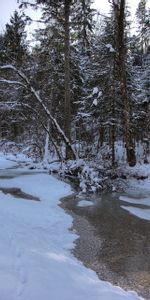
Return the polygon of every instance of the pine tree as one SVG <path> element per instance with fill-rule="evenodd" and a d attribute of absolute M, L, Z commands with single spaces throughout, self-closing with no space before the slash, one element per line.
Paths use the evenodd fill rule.
<path fill-rule="evenodd" d="M 81 35 L 79 33 L 79 27 L 83 34 L 82 39 L 87 41 L 88 37 L 88 31 L 90 31 L 90 21 L 87 19 L 90 14 L 90 6 L 93 1 L 88 1 L 84 0 L 80 1 L 66 0 L 51 1 L 37 0 L 36 3 L 38 4 L 42 4 L 43 16 L 46 26 L 49 22 L 50 26 L 54 23 L 57 27 L 63 38 L 62 43 L 64 58 L 64 97 L 62 94 L 62 98 L 64 98 L 64 130 L 67 137 L 71 140 L 71 125 L 72 117 L 71 119 L 72 103 L 72 87 L 71 80 L 72 82 L 71 67 L 71 51 L 72 43 L 74 40 L 75 36 L 81 39 Z M 66 156 L 67 158 L 71 155 L 66 148 Z M 55 39 L 55 35 L 52 37 Z M 77 7 L 78 9 L 78 15 L 77 12 Z"/>
<path fill-rule="evenodd" d="M 25 22 L 22 17 L 17 11 L 15 11 L 13 16 L 10 19 L 10 23 L 7 23 L 6 26 L 6 30 L 4 36 L 4 42 L 5 54 L 7 61 L 9 61 L 14 64 L 17 64 L 19 67 L 23 62 L 27 53 L 27 48 L 25 44 L 25 40 L 26 36 L 25 31 Z"/>
<path fill-rule="evenodd" d="M 140 0 L 138 6 L 137 10 L 136 11 L 136 15 L 138 26 L 138 32 L 139 48 L 142 54 L 146 53 L 149 45 L 150 27 L 150 10 L 147 9 L 147 0 Z"/>
<path fill-rule="evenodd" d="M 10 22 L 6 24 L 6 29 L 2 38 L 1 51 L 1 64 L 12 64 L 20 68 L 20 67 L 24 65 L 27 57 L 27 48 L 25 42 L 25 23 L 22 18 L 16 10 L 13 16 L 10 18 Z M 22 120 L 21 111 L 19 107 L 20 106 L 19 102 L 23 99 L 23 91 L 18 84 L 15 88 L 12 86 L 8 86 L 6 90 L 6 85 L 3 81 L 1 84 L 1 93 L 3 90 L 2 102 L 3 100 L 4 105 L 5 117 L 4 115 L 5 121 L 9 122 L 9 130 L 11 138 L 16 138 L 18 134 L 22 131 L 21 128 L 21 124 Z M 7 71 L 2 71 L 2 79 L 9 77 L 9 80 L 14 80 L 14 76 L 13 76 Z"/>

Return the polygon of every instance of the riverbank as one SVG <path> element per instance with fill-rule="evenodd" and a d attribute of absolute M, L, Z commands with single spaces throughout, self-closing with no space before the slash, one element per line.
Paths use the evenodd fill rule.
<path fill-rule="evenodd" d="M 124 290 L 134 290 L 145 299 L 150 299 L 150 250 L 149 246 L 150 236 L 150 222 L 138 218 L 123 210 L 121 206 L 123 200 L 119 201 L 119 196 L 117 195 L 108 200 L 109 194 L 104 197 L 90 197 L 86 198 L 89 202 L 89 206 L 79 208 L 78 203 L 83 198 L 71 197 L 62 200 L 61 206 L 73 217 L 73 225 L 72 229 L 80 236 L 75 242 L 75 248 L 73 249 L 73 253 L 77 258 L 83 262 L 85 266 L 94 270 L 101 280 L 105 280 L 111 282 L 112 284 L 121 286 Z M 91 207 L 91 200 L 94 205 Z"/>
<path fill-rule="evenodd" d="M 47 174 L 39 173 L 39 170 L 28 169 L 23 167 L 19 168 L 15 164 L 14 170 L 7 160 L 0 156 L 0 187 L 2 190 L 0 193 L 0 238 L 1 242 L 0 249 L 0 295 L 2 299 L 13 300 L 35 300 L 48 299 L 56 300 L 60 299 L 65 300 L 128 300 L 137 300 L 141 299 L 136 292 L 126 292 L 120 288 L 112 286 L 109 282 L 99 280 L 95 273 L 91 270 L 87 268 L 70 253 L 74 247 L 74 243 L 77 238 L 76 233 L 68 231 L 72 224 L 72 218 L 63 209 L 59 207 L 59 199 L 72 193 L 70 186 L 63 182 Z M 36 201 L 31 199 L 17 198 L 13 193 L 15 188 L 20 194 L 36 197 L 41 201 Z M 5 161 L 6 160 L 7 168 L 4 173 Z M 1 159 L 3 162 L 3 170 L 1 167 Z M 3 193 L 4 190 L 7 194 Z"/>

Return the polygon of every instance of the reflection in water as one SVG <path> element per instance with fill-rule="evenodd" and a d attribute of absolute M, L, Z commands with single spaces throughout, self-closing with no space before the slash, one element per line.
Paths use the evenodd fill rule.
<path fill-rule="evenodd" d="M 28 194 L 24 192 L 19 188 L 6 188 L 0 187 L 0 191 L 1 191 L 5 194 L 9 194 L 15 197 L 16 198 L 24 199 L 29 200 L 40 201 L 40 199 L 39 198 L 32 195 Z"/>
<path fill-rule="evenodd" d="M 10 168 L 2 170 L 0 170 L 0 180 L 11 179 L 16 177 L 28 175 L 32 175 L 36 174 L 45 173 L 41 170 L 32 170 L 32 171 L 28 169 L 25 170 L 25 168 L 17 168 L 17 165 L 16 168 Z M 4 188 L 3 185 L 3 181 L 1 181 L 0 191 L 1 191 L 6 194 L 12 194 L 10 195 L 17 197 L 15 198 L 20 198 L 28 200 L 40 201 L 40 199 L 39 198 L 29 194 L 25 193 L 20 189 L 15 187 L 11 188 Z"/>
<path fill-rule="evenodd" d="M 75 255 L 83 261 L 87 265 L 95 270 L 102 279 L 107 280 L 115 284 L 117 284 L 127 289 L 134 289 L 146 298 L 150 300 L 150 222 L 139 218 L 130 214 L 125 210 L 121 208 L 122 204 L 127 206 L 132 204 L 118 199 L 120 195 L 114 194 L 104 194 L 104 195 L 93 198 L 94 205 L 89 207 L 81 207 L 77 206 L 79 198 L 71 198 L 63 201 L 63 207 L 67 209 L 73 216 L 75 220 L 74 225 L 81 237 L 76 244 Z M 101 240 L 101 244 L 98 242 L 98 249 L 93 249 L 93 236 L 91 241 L 90 235 L 87 241 L 82 242 L 83 231 L 89 231 L 87 224 L 84 228 L 84 223 L 82 223 L 82 230 L 80 226 L 79 216 L 83 218 L 91 225 L 94 232 L 94 239 L 98 241 Z M 87 259 L 87 254 L 92 252 L 96 253 L 94 258 L 90 253 Z M 136 204 L 136 207 L 141 207 L 140 204 Z M 94 241 L 94 248 L 96 244 Z M 90 247 L 91 251 L 88 250 Z"/>

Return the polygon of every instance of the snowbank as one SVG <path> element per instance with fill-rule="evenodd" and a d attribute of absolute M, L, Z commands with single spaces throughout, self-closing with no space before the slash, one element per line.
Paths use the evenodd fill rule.
<path fill-rule="evenodd" d="M 130 206 L 121 206 L 122 208 L 126 210 L 130 213 L 140 218 L 145 220 L 150 221 L 150 209 L 143 209 Z"/>
<path fill-rule="evenodd" d="M 86 268 L 76 259 L 71 255 L 70 250 L 74 245 L 74 241 L 77 236 L 68 230 L 72 225 L 72 218 L 63 211 L 58 205 L 59 199 L 72 193 L 70 186 L 46 174 L 22 175 L 16 177 L 16 178 L 0 180 L 0 187 L 8 187 L 6 188 L 16 187 L 29 194 L 39 197 L 41 201 L 37 202 L 22 199 L 18 199 L 11 195 L 0 192 L 0 266 L 0 298 L 3 300 L 43 300 L 100 300 L 133 300 L 142 299 L 134 292 L 126 292 L 118 287 L 114 287 L 110 284 L 104 281 L 100 281 L 94 272 Z M 4 168 L 4 161 L 0 159 Z"/>
<path fill-rule="evenodd" d="M 127 206 L 121 205 L 122 208 L 126 210 L 130 213 L 140 218 L 145 220 L 150 221 L 150 196 L 148 197 L 143 198 L 141 197 L 137 198 L 133 198 L 126 196 L 120 196 L 119 199 L 123 201 L 134 205 L 132 206 Z M 138 207 L 135 207 L 135 205 L 138 205 Z"/>
<path fill-rule="evenodd" d="M 128 172 L 130 169 L 130 174 L 132 177 L 129 182 L 129 196 L 120 196 L 120 198 L 119 199 L 123 201 L 134 205 L 132 206 L 126 206 L 122 205 L 121 207 L 137 217 L 145 220 L 150 221 L 150 164 L 138 164 L 133 168 L 128 168 Z M 142 177 L 146 179 L 135 179 L 138 178 L 142 178 Z M 142 207 L 144 206 L 142 205 L 146 206 L 148 207 Z M 135 207 L 135 205 L 137 206 L 139 207 Z"/>
<path fill-rule="evenodd" d="M 9 160 L 7 160 L 7 157 L 6 159 L 2 153 L 0 153 L 0 169 L 12 168 L 13 167 L 17 165 L 17 163 L 13 161 Z"/>

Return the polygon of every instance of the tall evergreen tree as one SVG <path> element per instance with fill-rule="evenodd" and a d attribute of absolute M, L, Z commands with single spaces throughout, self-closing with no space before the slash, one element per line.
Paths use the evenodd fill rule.
<path fill-rule="evenodd" d="M 72 105 L 71 76 L 71 49 L 70 49 L 72 41 L 73 36 L 75 31 L 80 29 L 83 33 L 82 38 L 87 41 L 88 37 L 88 32 L 90 29 L 90 21 L 87 19 L 90 14 L 90 6 L 93 1 L 88 1 L 84 0 L 80 1 L 74 0 L 61 0 L 53 1 L 37 0 L 36 3 L 43 5 L 43 16 L 45 20 L 45 24 L 49 23 L 49 24 L 54 22 L 59 29 L 62 34 L 63 39 L 64 63 L 64 129 L 65 133 L 69 140 L 71 139 L 71 109 Z M 66 156 L 67 158 L 71 155 L 66 148 Z M 74 35 L 78 36 L 81 34 L 76 34 Z M 78 12 L 77 10 L 78 7 Z"/>
<path fill-rule="evenodd" d="M 14 63 L 20 66 L 23 62 L 27 53 L 27 48 L 25 42 L 26 35 L 25 30 L 25 26 L 26 26 L 25 22 L 22 17 L 16 10 L 13 15 L 10 19 L 10 23 L 7 23 L 6 26 L 6 30 L 4 36 L 4 42 L 5 54 L 7 61 L 9 61 L 14 64 Z"/>
<path fill-rule="evenodd" d="M 149 45 L 150 39 L 150 9 L 147 8 L 147 0 L 140 0 L 138 6 L 137 10 L 136 11 L 136 15 L 138 26 L 138 34 L 139 44 L 139 48 L 142 54 L 146 53 Z"/>
<path fill-rule="evenodd" d="M 3 36 L 3 41 L 1 47 L 1 51 L 0 56 L 2 64 L 12 64 L 20 68 L 20 67 L 24 66 L 27 58 L 27 49 L 25 41 L 26 34 L 25 33 L 25 23 L 21 15 L 16 11 L 15 11 L 13 15 L 10 19 L 10 22 L 6 24 L 6 29 Z M 5 113 L 4 117 L 11 126 L 9 125 L 10 130 L 9 131 L 12 138 L 15 138 L 21 130 L 22 117 L 20 113 L 21 112 L 18 103 L 22 100 L 23 92 L 18 84 L 15 88 L 12 86 L 6 89 L 6 84 L 3 82 L 1 86 L 2 87 L 1 92 L 3 96 L 2 97 L 5 108 L 4 109 Z M 9 79 L 13 80 L 15 78 L 7 71 L 2 73 L 3 79 L 9 76 Z M 6 91 L 7 90 L 7 94 Z"/>

